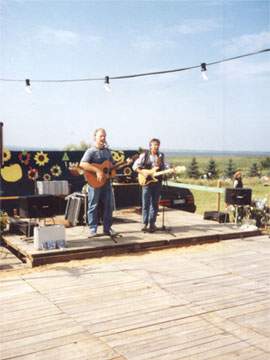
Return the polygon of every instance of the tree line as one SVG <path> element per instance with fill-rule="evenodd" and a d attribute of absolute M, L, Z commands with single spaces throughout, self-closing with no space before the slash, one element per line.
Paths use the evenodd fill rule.
<path fill-rule="evenodd" d="M 238 169 L 232 159 L 229 159 L 223 172 L 223 174 L 220 172 L 214 159 L 210 159 L 205 169 L 201 172 L 199 168 L 199 164 L 194 156 L 187 168 L 187 175 L 189 178 L 193 178 L 197 179 L 202 177 L 204 178 L 213 179 L 218 178 L 221 174 L 226 178 L 232 178 L 234 174 Z M 250 177 L 257 177 L 261 175 L 261 169 L 270 169 L 270 157 L 266 157 L 265 159 L 260 162 L 260 165 L 256 162 L 252 163 L 249 168 L 247 174 Z"/>

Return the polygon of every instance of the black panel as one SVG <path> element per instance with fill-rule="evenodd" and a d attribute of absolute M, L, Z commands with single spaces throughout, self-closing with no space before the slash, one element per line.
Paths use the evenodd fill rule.
<path fill-rule="evenodd" d="M 248 188 L 240 188 L 242 189 L 236 188 L 237 189 L 231 188 L 227 188 L 225 192 L 225 201 L 227 204 L 238 205 L 250 205 L 251 203 L 251 198 L 252 190 Z"/>
<path fill-rule="evenodd" d="M 21 197 L 20 200 L 19 205 L 19 209 L 20 217 L 33 218 L 41 218 L 52 217 L 56 215 L 57 211 L 57 203 L 55 197 L 51 195 L 31 195 L 33 196 L 29 196 Z"/>

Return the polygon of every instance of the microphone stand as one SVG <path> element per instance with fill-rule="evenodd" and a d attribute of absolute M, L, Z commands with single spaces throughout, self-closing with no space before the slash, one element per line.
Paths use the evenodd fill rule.
<path fill-rule="evenodd" d="M 162 225 L 160 229 L 157 230 L 163 231 L 173 236 L 174 237 L 176 237 L 176 235 L 171 231 L 171 227 L 169 227 L 165 226 L 165 204 L 161 204 L 162 206 Z M 162 180 L 162 187 L 163 185 L 168 186 L 167 183 L 167 178 Z"/>

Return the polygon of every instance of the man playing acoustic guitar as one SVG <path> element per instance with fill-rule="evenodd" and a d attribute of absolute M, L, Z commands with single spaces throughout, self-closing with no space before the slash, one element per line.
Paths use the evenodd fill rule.
<path fill-rule="evenodd" d="M 107 146 L 106 139 L 106 132 L 103 128 L 99 128 L 94 133 L 94 138 L 95 144 L 84 153 L 80 163 L 80 168 L 84 170 L 88 175 L 93 177 L 95 182 L 92 186 L 89 182 L 88 191 L 88 223 L 90 231 L 88 238 L 96 236 L 98 223 L 97 208 L 100 200 L 103 204 L 103 226 L 104 234 L 112 236 L 116 233 L 111 229 L 113 205 L 113 196 L 109 173 L 113 162 L 111 152 Z M 98 165 L 104 163 L 108 164 L 107 173 Z"/>
<path fill-rule="evenodd" d="M 157 229 L 155 225 L 158 211 L 158 207 L 159 201 L 162 185 L 162 180 L 163 179 L 159 178 L 154 181 L 147 181 L 147 177 L 146 173 L 151 169 L 155 172 L 161 170 L 161 171 L 165 169 L 164 154 L 159 152 L 160 143 L 159 139 L 154 138 L 149 142 L 150 150 L 143 153 L 140 156 L 134 163 L 133 170 L 138 172 L 138 176 L 146 179 L 145 183 L 141 183 L 142 187 L 142 218 L 143 226 L 142 231 L 144 232 L 148 231 L 151 232 L 155 232 Z M 149 226 L 149 231 L 148 228 L 148 224 Z"/>

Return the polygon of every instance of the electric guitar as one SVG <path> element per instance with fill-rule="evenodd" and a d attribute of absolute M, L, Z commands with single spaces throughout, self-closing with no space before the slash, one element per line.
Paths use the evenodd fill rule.
<path fill-rule="evenodd" d="M 99 188 L 105 185 L 108 180 L 116 176 L 116 170 L 128 165 L 129 165 L 139 157 L 139 156 L 140 155 L 136 154 L 135 155 L 123 162 L 122 161 L 117 163 L 113 165 L 112 164 L 109 160 L 105 160 L 104 162 L 100 164 L 96 163 L 92 163 L 90 164 L 94 166 L 103 172 L 104 175 L 101 181 L 97 181 L 97 177 L 95 172 L 87 171 L 83 169 L 78 165 L 79 166 L 73 166 L 69 167 L 70 172 L 74 175 L 84 175 L 85 179 L 89 185 L 93 187 L 94 188 Z"/>
<path fill-rule="evenodd" d="M 182 173 L 186 171 L 186 167 L 184 166 L 177 166 L 177 167 L 160 171 L 156 171 L 156 169 L 155 168 L 151 169 L 142 169 L 140 173 L 138 175 L 138 181 L 141 186 L 145 186 L 158 181 L 158 179 L 157 177 L 162 175 L 169 174 L 178 174 Z"/>

